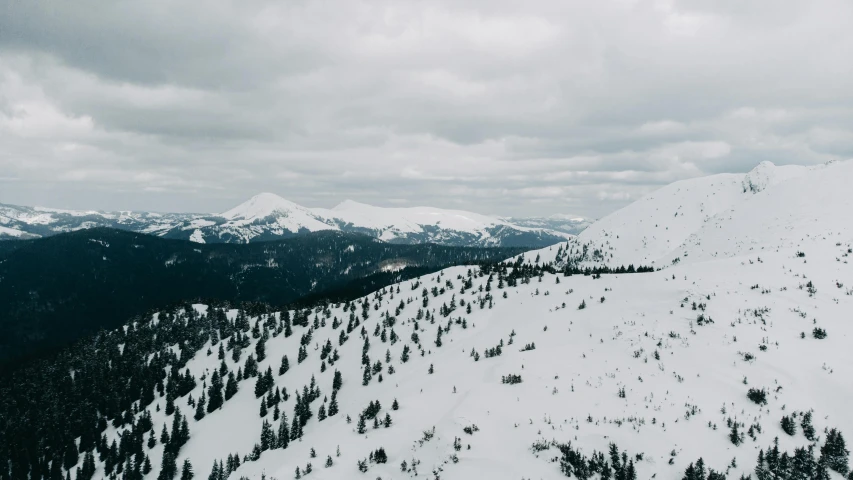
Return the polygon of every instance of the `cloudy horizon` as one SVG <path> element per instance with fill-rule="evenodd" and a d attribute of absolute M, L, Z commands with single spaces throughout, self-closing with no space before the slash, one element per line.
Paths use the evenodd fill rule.
<path fill-rule="evenodd" d="M 346 199 L 382 206 L 435 206 L 503 216 L 581 215 L 598 218 L 671 181 L 723 172 L 746 172 L 762 161 L 809 165 L 853 157 L 853 3 L 841 0 L 792 1 L 626 0 L 599 2 L 560 1 L 352 2 L 101 2 L 0 1 L 0 203 L 82 209 L 220 213 L 260 192 L 271 192 L 307 207 L 331 207 Z"/>

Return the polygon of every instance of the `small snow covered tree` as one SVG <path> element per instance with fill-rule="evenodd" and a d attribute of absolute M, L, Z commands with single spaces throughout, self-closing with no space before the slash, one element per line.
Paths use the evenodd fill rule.
<path fill-rule="evenodd" d="M 796 424 L 792 417 L 786 415 L 782 417 L 781 422 L 781 427 L 784 432 L 790 436 L 795 435 L 796 431 Z"/>
<path fill-rule="evenodd" d="M 286 354 L 282 356 L 280 367 L 279 370 L 279 375 L 282 375 L 286 373 L 290 368 L 289 361 Z"/>
<path fill-rule="evenodd" d="M 812 412 L 810 411 L 803 414 L 801 425 L 802 430 L 804 435 L 808 440 L 813 441 L 815 440 L 815 431 L 814 427 L 812 423 Z"/>
<path fill-rule="evenodd" d="M 366 425 L 365 418 L 363 414 L 362 413 L 359 417 L 357 425 L 357 433 L 362 434 L 366 433 Z"/>

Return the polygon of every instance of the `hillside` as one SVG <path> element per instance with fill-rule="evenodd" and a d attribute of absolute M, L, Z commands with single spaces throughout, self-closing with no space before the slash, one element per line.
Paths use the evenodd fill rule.
<path fill-rule="evenodd" d="M 502 219 L 464 211 L 440 209 L 429 207 L 397 208 L 381 208 L 347 200 L 332 209 L 307 208 L 270 193 L 261 193 L 225 212 L 217 214 L 177 214 L 169 213 L 77 211 L 0 205 L 0 240 L 35 238 L 84 229 L 107 227 L 202 243 L 244 243 L 285 239 L 303 233 L 330 230 L 367 235 L 390 243 L 411 244 L 435 243 L 449 246 L 520 247 L 535 248 L 555 244 L 572 236 L 563 230 L 541 225 L 521 226 L 530 223 L 520 218 L 518 224 Z"/>
<path fill-rule="evenodd" d="M 692 237 L 697 238 L 706 235 L 698 233 L 702 229 L 709 230 L 743 206 L 771 195 L 790 180 L 812 175 L 826 167 L 776 166 L 769 162 L 763 162 L 746 174 L 720 174 L 679 181 L 666 186 L 595 222 L 580 233 L 573 242 L 572 250 L 579 250 L 585 247 L 589 253 L 585 260 L 601 264 L 618 265 L 632 263 L 653 265 L 659 268 L 671 262 L 674 257 L 671 253 L 681 249 L 683 243 Z M 735 232 L 741 231 L 735 227 L 724 231 Z M 769 208 L 774 211 L 771 204 L 757 208 Z M 803 195 L 795 194 L 792 198 L 798 198 Z"/>
<path fill-rule="evenodd" d="M 853 235 L 853 225 L 845 219 L 853 208 L 853 196 L 848 187 L 853 176 L 853 160 L 821 166 L 798 176 L 793 180 L 785 181 L 763 189 L 736 207 L 716 215 L 683 241 L 679 246 L 661 259 L 660 263 L 665 264 L 675 261 L 696 262 L 716 258 L 800 248 L 804 250 L 815 245 L 822 245 L 825 240 L 841 243 L 847 242 Z"/>
<path fill-rule="evenodd" d="M 259 302 L 280 306 L 309 295 L 318 298 L 324 291 L 348 289 L 359 293 L 358 285 L 378 275 L 387 283 L 400 271 L 405 277 L 451 265 L 502 259 L 517 253 L 519 249 L 494 249 L 449 247 L 433 245 L 390 245 L 365 236 L 328 231 L 272 242 L 244 245 L 213 244 L 205 245 L 110 229 L 92 229 L 27 241 L 0 243 L 0 363 L 72 341 L 84 334 L 121 325 L 133 316 L 174 303 L 204 299 L 222 302 Z"/>
<path fill-rule="evenodd" d="M 735 206 L 717 207 L 733 216 L 707 232 L 697 227 L 692 245 L 714 249 L 653 272 L 572 274 L 583 261 L 570 241 L 500 263 L 454 267 L 403 281 L 359 298 L 258 315 L 201 304 L 167 310 L 63 351 L 56 359 L 17 373 L 0 391 L 0 458 L 10 458 L 9 477 L 52 471 L 73 478 L 180 478 L 186 464 L 204 478 L 433 479 L 657 478 L 662 479 L 849 479 L 849 442 L 853 435 L 853 412 L 846 403 L 853 397 L 853 323 L 848 319 L 853 302 L 851 216 L 837 215 L 830 225 L 813 213 L 830 204 L 843 211 L 849 198 L 850 165 L 840 164 L 800 172 L 786 180 L 768 183 Z M 712 197 L 683 195 L 684 205 L 698 206 Z M 763 250 L 741 247 L 742 240 L 753 235 Z M 717 178 L 706 183 L 728 190 L 732 185 Z M 631 225 L 618 233 L 630 246 Z M 641 254 L 631 264 L 645 265 Z"/>
<path fill-rule="evenodd" d="M 701 457 L 708 466 L 736 478 L 753 470 L 759 449 L 769 449 L 777 436 L 782 452 L 810 444 L 802 432 L 802 412 L 810 412 L 818 447 L 825 442 L 827 429 L 838 428 L 850 439 L 853 417 L 844 403 L 853 393 L 849 344 L 853 330 L 846 318 L 850 300 L 832 283 L 815 279 L 815 295 L 799 287 L 805 277 L 853 282 L 849 266 L 834 257 L 847 254 L 845 248 L 809 250 L 807 264 L 789 253 L 764 255 L 761 262 L 730 259 L 646 274 L 560 277 L 546 274 L 513 284 L 509 274 L 482 275 L 465 267 L 452 268 L 349 303 L 249 320 L 240 327 L 239 312 L 229 311 L 230 328 L 204 306 L 196 308 L 205 315 L 185 326 L 186 317 L 160 317 L 160 322 L 177 321 L 170 338 L 154 351 L 162 352 L 152 372 L 189 371 L 197 386 L 177 394 L 174 403 L 188 418 L 189 440 L 178 450 L 177 465 L 189 458 L 199 475 L 207 475 L 213 463 L 237 452 L 242 462 L 232 478 L 288 478 L 311 462 L 316 478 L 351 478 L 358 476 L 357 463 L 382 446 L 389 463 L 367 462 L 370 478 L 412 478 L 414 470 L 401 472 L 401 462 L 428 478 L 499 478 L 554 478 L 560 474 L 559 445 L 569 443 L 585 457 L 608 450 L 610 442 L 627 451 L 640 478 L 679 478 L 688 465 Z M 249 375 L 232 398 L 197 421 L 188 400 L 215 397 L 208 380 L 214 371 L 254 371 L 250 359 L 264 336 L 263 358 L 257 366 L 258 376 L 272 369 L 272 387 L 262 386 L 260 399 L 253 393 L 259 377 Z M 285 448 L 260 448 L 256 461 L 252 449 L 260 440 L 264 419 L 277 434 L 282 419 L 274 420 L 276 408 L 285 415 L 291 432 L 298 395 L 314 376 L 320 392 L 308 405 L 312 416 Z M 168 327 L 137 323 L 132 333 L 101 337 L 89 356 L 118 355 L 108 345 L 117 344 L 136 352 L 154 332 Z M 155 435 L 173 422 L 164 409 L 167 398 L 143 389 L 145 412 L 128 418 L 139 419 L 150 415 Z M 373 400 L 381 401 L 379 420 L 390 414 L 392 425 L 374 429 L 369 420 L 364 434 L 356 433 L 359 413 Z M 163 459 L 163 442 L 141 450 L 156 475 Z M 73 384 L 82 389 L 92 367 L 79 358 L 70 363 L 78 373 Z M 106 446 L 129 426 L 126 419 L 105 429 Z M 277 390 L 288 394 L 261 417 L 257 411 Z M 779 427 L 782 416 L 793 414 L 797 432 L 790 437 Z M 767 404 L 755 405 L 747 396 L 750 388 L 766 391 Z M 370 373 L 366 387 L 360 361 L 366 337 Z M 288 319 L 304 318 L 308 323 L 287 336 Z M 326 414 L 334 397 L 340 412 L 321 421 L 320 405 Z M 342 387 L 332 398 L 334 371 L 341 371 Z M 521 385 L 502 385 L 501 377 L 520 375 Z M 218 345 L 211 344 L 209 322 L 216 320 Z M 445 317 L 443 307 L 456 297 L 457 307 Z M 813 328 L 825 329 L 826 339 L 813 338 Z M 425 316 L 423 290 L 446 288 L 425 295 L 429 317 Z M 289 358 L 289 370 L 279 374 L 284 355 Z M 735 425 L 738 445 L 732 444 L 730 421 Z M 779 265 L 791 266 L 791 272 L 779 276 Z M 97 462 L 95 476 L 102 477 L 104 464 Z M 220 343 L 225 348 L 222 360 L 215 355 Z M 235 343 L 232 330 L 246 330 Z M 170 360 L 162 354 L 188 351 Z M 486 358 L 500 344 L 501 355 Z M 322 468 L 330 455 L 334 466 Z M 241 343 L 242 357 L 232 351 Z M 388 408 L 397 399 L 399 411 Z"/>

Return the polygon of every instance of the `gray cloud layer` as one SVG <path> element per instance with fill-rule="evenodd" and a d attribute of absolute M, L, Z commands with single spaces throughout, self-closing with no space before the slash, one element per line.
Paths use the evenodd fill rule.
<path fill-rule="evenodd" d="M 74 207 L 194 211 L 221 211 L 259 191 L 271 191 L 308 206 L 331 206 L 346 198 L 382 205 L 424 204 L 519 216 L 572 212 L 596 218 L 667 182 L 708 173 L 748 170 L 759 161 L 808 164 L 853 157 L 853 4 L 846 0 L 783 1 L 689 0 L 633 1 L 359 1 L 229 2 L 0 0 L 0 202 Z"/>

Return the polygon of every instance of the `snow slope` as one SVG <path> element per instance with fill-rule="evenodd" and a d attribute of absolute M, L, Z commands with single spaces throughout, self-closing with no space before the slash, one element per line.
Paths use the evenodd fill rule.
<path fill-rule="evenodd" d="M 666 264 L 676 260 L 694 262 L 722 256 L 734 256 L 795 248 L 806 248 L 827 239 L 846 243 L 853 235 L 853 225 L 847 220 L 853 207 L 853 191 L 849 188 L 853 177 L 853 160 L 820 166 L 785 181 L 761 189 L 746 201 L 719 214 L 705 223 L 675 249 L 662 259 L 661 263 Z"/>
<path fill-rule="evenodd" d="M 777 437 L 782 451 L 813 444 L 819 448 L 831 427 L 853 439 L 853 413 L 848 404 L 853 395 L 853 325 L 848 316 L 853 304 L 853 271 L 849 183 L 853 178 L 850 162 L 797 172 L 785 180 L 767 183 L 756 193 L 742 191 L 744 176 L 719 176 L 672 186 L 609 219 L 607 225 L 625 228 L 609 236 L 615 257 L 637 263 L 668 254 L 664 244 L 685 243 L 690 259 L 653 273 L 592 276 L 547 274 L 511 286 L 469 267 L 456 267 L 387 288 L 356 301 L 354 313 L 361 314 L 363 302 L 369 315 L 342 346 L 338 341 L 350 315 L 340 303 L 317 307 L 309 317 L 315 323 L 305 362 L 295 362 L 301 336 L 309 329 L 295 326 L 292 337 L 270 336 L 260 370 L 273 369 L 276 387 L 295 392 L 315 378 L 322 392 L 302 437 L 284 449 L 266 450 L 257 460 L 246 462 L 228 478 L 292 478 L 310 462 L 314 471 L 305 478 L 560 479 L 555 442 L 570 442 L 586 456 L 615 444 L 634 458 L 639 478 L 681 479 L 686 467 L 701 457 L 706 465 L 734 479 L 752 473 L 759 450 L 768 448 Z M 233 453 L 248 454 L 259 439 L 264 418 L 278 428 L 271 412 L 261 419 L 251 380 L 242 382 L 236 396 L 198 422 L 190 418 L 191 437 L 178 459 L 190 458 L 198 476 L 207 475 L 213 462 Z M 379 419 L 390 413 L 393 425 L 356 433 L 356 419 L 369 400 L 382 403 Z M 339 414 L 319 422 L 316 412 L 330 392 L 334 370 L 343 374 Z M 362 385 L 362 326 L 369 345 L 370 364 L 381 360 L 382 382 L 376 372 L 366 386 Z M 220 365 L 216 355 L 206 356 L 204 347 L 187 365 L 196 378 Z M 381 446 L 388 453 L 388 464 L 369 463 L 369 472 L 361 474 L 355 464 Z M 328 339 L 341 356 L 334 366 L 322 369 L 319 349 Z M 818 439 L 809 441 L 799 426 L 803 412 L 812 412 Z M 544 260 L 569 243 L 526 254 L 527 261 Z M 779 425 L 783 415 L 794 415 L 798 431 L 788 436 Z M 758 405 L 746 396 L 750 387 L 767 391 L 767 404 Z M 155 433 L 171 421 L 151 404 Z M 648 217 L 630 217 L 645 211 L 665 234 L 653 236 Z M 148 452 L 157 475 L 162 445 Z M 289 355 L 291 370 L 278 376 L 281 356 Z M 502 384 L 502 375 L 521 375 L 521 384 Z M 485 350 L 503 344 L 502 355 L 486 359 Z M 291 421 L 294 397 L 279 406 Z M 742 441 L 732 443 L 730 423 L 736 426 Z M 645 241 L 630 242 L 633 232 L 646 232 Z M 192 411 L 183 397 L 175 402 L 186 413 Z M 408 363 L 401 360 L 404 345 L 412 350 Z M 448 316 L 440 315 L 444 305 L 457 305 Z M 826 339 L 813 336 L 816 327 L 826 330 Z M 663 210 L 665 199 L 679 199 L 678 203 Z M 436 343 L 437 330 L 444 328 L 440 345 Z M 239 367 L 225 356 L 231 372 Z M 432 320 L 422 317 L 425 303 Z M 397 398 L 400 410 L 388 408 Z M 330 455 L 334 466 L 322 466 Z M 200 398 L 201 385 L 191 395 Z"/>
<path fill-rule="evenodd" d="M 16 238 L 33 238 L 25 232 L 17 229 L 7 227 L 0 225 L 0 239 L 4 236 Z"/>
<path fill-rule="evenodd" d="M 803 197 L 796 190 L 801 178 L 811 178 L 823 169 L 852 163 L 844 162 L 827 166 L 806 167 L 800 166 L 776 166 L 769 162 L 762 162 L 747 174 L 720 174 L 674 182 L 595 222 L 578 235 L 570 244 L 570 250 L 578 251 L 584 248 L 589 252 L 583 259 L 588 263 L 616 266 L 630 263 L 663 267 L 679 256 L 685 261 L 683 243 L 690 241 L 695 243 L 711 229 L 716 228 L 735 211 L 770 195 L 786 184 L 792 185 L 786 192 L 788 200 L 781 199 L 783 204 Z M 765 209 L 770 212 L 784 211 L 774 207 L 770 202 L 754 207 L 758 210 Z M 846 192 L 837 190 L 826 195 L 844 196 Z M 533 258 L 536 254 L 549 255 L 541 252 L 529 252 L 526 258 Z M 728 233 L 741 231 L 740 227 L 724 230 Z M 751 229 L 745 236 L 752 237 Z M 552 256 L 542 260 L 553 261 Z M 806 184 L 813 185 L 820 179 Z"/>
<path fill-rule="evenodd" d="M 492 478 L 496 479 L 559 478 L 559 468 L 547 459 L 559 454 L 553 450 L 535 454 L 530 448 L 536 440 L 571 442 L 585 454 L 605 450 L 611 441 L 632 455 L 644 455 L 637 463 L 639 478 L 679 478 L 687 465 L 702 457 L 709 466 L 722 471 L 735 460 L 730 479 L 751 471 L 759 448 L 767 448 L 776 436 L 784 450 L 809 443 L 801 434 L 788 438 L 778 425 L 782 415 L 814 409 L 816 430 L 836 427 L 853 436 L 853 417 L 846 403 L 853 393 L 853 354 L 847 347 L 853 335 L 853 325 L 847 319 L 851 300 L 828 279 L 853 284 L 851 267 L 834 257 L 846 256 L 846 247 L 810 249 L 808 264 L 781 252 L 762 256 L 762 263 L 724 259 L 647 274 L 560 278 L 550 275 L 518 287 L 495 289 L 494 307 L 481 309 L 476 302 L 488 277 L 475 277 L 472 289 L 461 295 L 458 289 L 468 270 L 460 266 L 423 279 L 417 289 L 409 281 L 385 296 L 364 325 L 369 335 L 371 361 L 382 360 L 385 379 L 361 386 L 360 340 L 357 329 L 342 347 L 330 319 L 348 316 L 338 305 L 317 314 L 327 325 L 315 330 L 312 345 L 323 345 L 328 337 L 340 351 L 341 361 L 321 374 L 315 346 L 301 365 L 294 361 L 302 328 L 289 338 L 273 337 L 268 342 L 261 372 L 269 366 L 276 372 L 281 355 L 289 355 L 292 369 L 276 379 L 276 386 L 294 393 L 315 376 L 324 395 L 329 396 L 333 371 L 340 368 L 345 382 L 338 397 L 342 412 L 319 423 L 315 417 L 306 425 L 304 437 L 287 448 L 265 451 L 257 461 L 247 462 L 229 478 L 292 478 L 296 468 L 312 463 L 316 479 L 361 478 L 355 464 L 381 445 L 389 454 L 387 465 L 372 465 L 364 478 L 414 478 L 414 472 L 400 472 L 400 462 L 418 462 L 418 476 L 446 479 Z M 243 381 L 238 395 L 197 423 L 190 419 L 191 438 L 178 459 L 190 458 L 199 476 L 208 474 L 212 462 L 233 453 L 248 454 L 259 438 L 262 423 L 250 381 Z M 475 302 L 472 314 L 457 310 L 450 318 L 465 317 L 468 329 L 453 323 L 440 348 L 433 342 L 438 325 L 446 326 L 448 318 L 419 322 L 418 330 L 426 354 L 421 358 L 416 347 L 408 363 L 399 361 L 403 344 L 410 344 L 422 288 L 444 287 L 449 279 L 457 289 L 430 299 L 430 307 L 450 302 L 450 296 Z M 393 418 L 392 426 L 355 433 L 357 413 L 376 398 Z M 393 345 L 371 335 L 383 312 L 392 312 L 400 300 L 414 300 L 401 311 L 395 331 L 404 339 Z M 728 417 L 749 426 L 759 424 L 763 430 L 737 447 L 728 440 Z M 216 356 L 205 356 L 203 350 L 187 365 L 196 377 L 218 366 Z M 750 402 L 745 393 L 751 387 L 770 389 L 769 404 L 761 407 Z M 475 360 L 469 355 L 473 348 L 480 354 L 504 340 L 502 356 Z M 800 331 L 811 332 L 813 319 L 830 333 L 827 339 L 799 338 Z M 797 287 L 806 277 L 816 279 L 818 293 L 812 297 Z M 522 374 L 521 385 L 501 385 L 501 375 Z M 156 473 L 159 467 L 160 445 L 149 452 Z M 154 411 L 155 432 L 170 419 Z M 396 373 L 388 375 L 384 352 L 389 351 Z M 292 420 L 293 397 L 280 408 Z M 714 319 L 714 323 L 697 326 L 699 313 Z M 690 309 L 693 301 L 707 304 L 704 312 Z M 192 411 L 183 398 L 175 403 L 186 413 Z M 424 431 L 434 429 L 435 437 L 422 443 Z M 453 451 L 454 438 L 462 438 L 462 451 Z M 480 430 L 470 436 L 462 429 L 473 424 Z M 322 468 L 327 455 L 333 456 L 334 467 Z M 535 343 L 535 350 L 519 351 L 527 343 Z M 387 408 L 396 397 L 400 411 Z M 747 288 L 756 283 L 771 293 Z M 616 395 L 621 387 L 626 391 L 625 399 Z M 582 300 L 589 306 L 581 311 L 577 307 Z M 232 371 L 238 366 L 225 357 Z M 746 351 L 756 358 L 745 362 Z"/>

